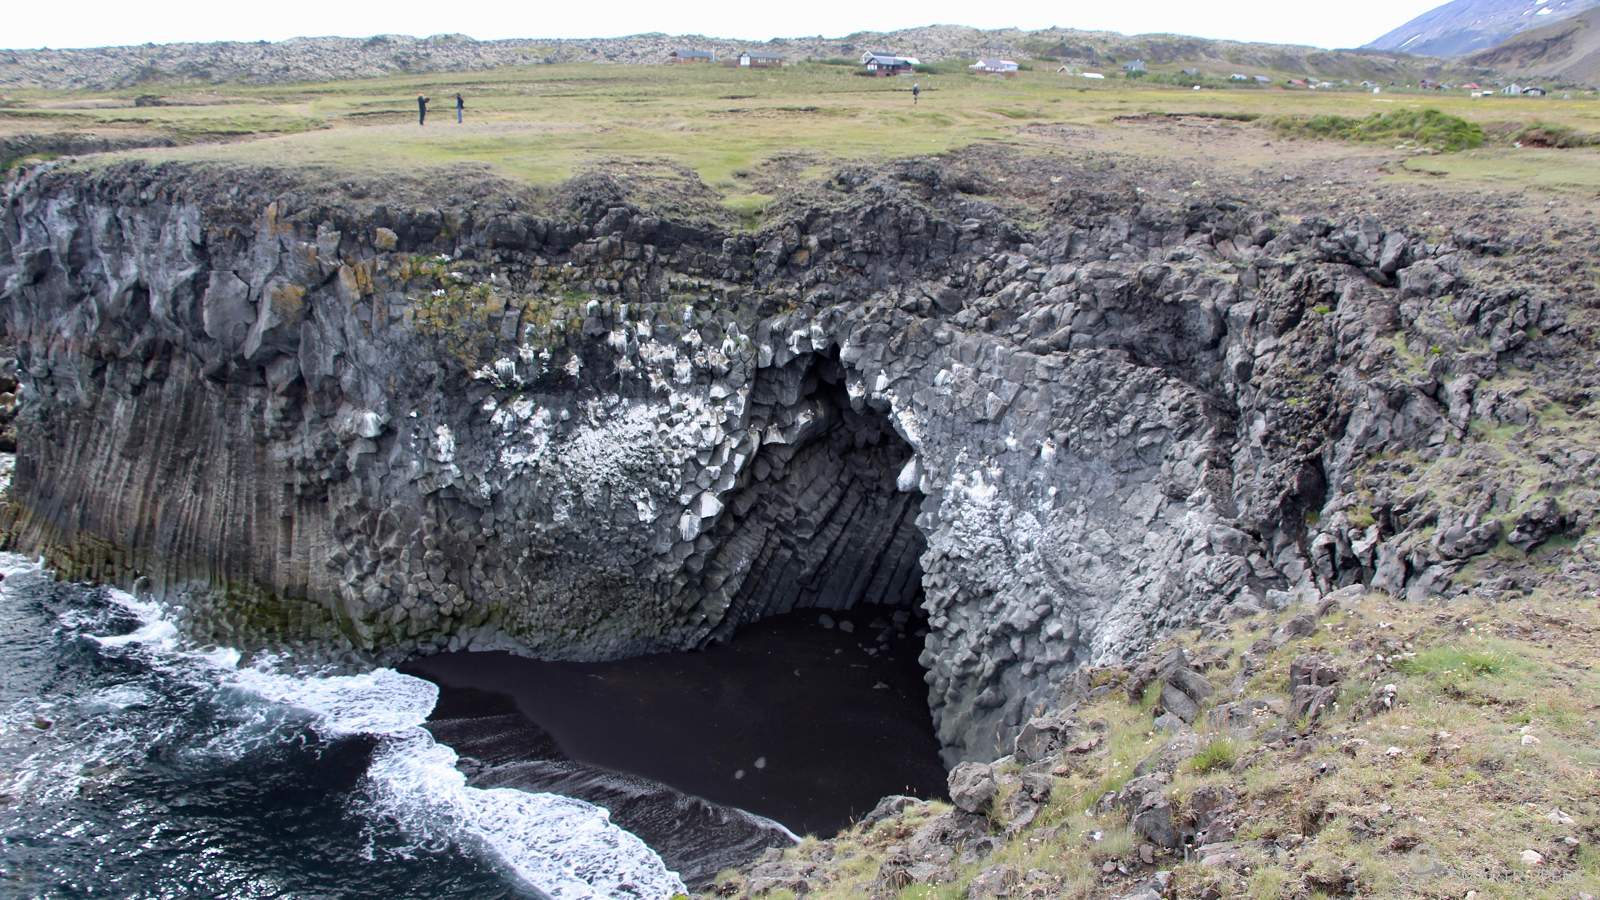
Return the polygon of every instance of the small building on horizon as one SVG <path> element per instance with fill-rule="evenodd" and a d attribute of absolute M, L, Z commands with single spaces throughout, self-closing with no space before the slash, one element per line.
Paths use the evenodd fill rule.
<path fill-rule="evenodd" d="M 786 61 L 782 55 L 755 51 L 745 51 L 737 58 L 737 66 L 743 68 L 780 68 L 784 66 Z"/>
<path fill-rule="evenodd" d="M 981 58 L 969 67 L 970 70 L 981 73 L 1014 76 L 1020 71 L 1019 64 L 1011 60 L 991 58 Z"/>
<path fill-rule="evenodd" d="M 1124 72 L 1130 74 L 1142 74 L 1148 71 L 1145 61 L 1141 58 L 1137 58 L 1123 65 Z"/>
<path fill-rule="evenodd" d="M 673 62 L 678 64 L 699 63 L 713 63 L 716 59 L 714 50 L 709 51 L 684 48 L 680 48 L 672 51 L 670 55 Z"/>
<path fill-rule="evenodd" d="M 862 55 L 861 61 L 866 74 L 877 76 L 891 76 L 911 73 L 916 65 L 920 64 L 919 60 L 913 57 L 904 57 L 884 52 L 868 51 Z"/>

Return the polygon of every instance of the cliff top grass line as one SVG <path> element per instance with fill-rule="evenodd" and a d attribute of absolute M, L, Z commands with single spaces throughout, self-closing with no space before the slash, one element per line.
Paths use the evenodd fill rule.
<path fill-rule="evenodd" d="M 762 71 L 712 66 L 545 65 L 311 84 L 148 87 L 105 92 L 16 91 L 0 107 L 0 135 L 9 159 L 144 146 L 113 155 L 297 167 L 366 176 L 451 176 L 465 166 L 536 186 L 554 185 L 584 171 L 599 169 L 657 183 L 664 191 L 695 194 L 722 216 L 753 221 L 771 200 L 848 162 L 935 155 L 983 144 L 1033 154 L 1076 152 L 1158 159 L 1204 157 L 1215 165 L 1248 169 L 1295 157 L 1322 159 L 1372 158 L 1374 175 L 1441 186 L 1530 188 L 1593 197 L 1600 189 L 1600 149 L 1582 144 L 1553 149 L 1519 142 L 1532 128 L 1582 136 L 1600 134 L 1600 102 L 1580 92 L 1574 99 L 1479 97 L 1431 92 L 1235 88 L 1194 90 L 1173 73 L 1150 80 L 1127 80 L 1114 68 L 1103 82 L 1056 72 L 1056 63 L 1036 62 L 1012 79 L 972 74 L 958 60 L 908 78 L 865 78 L 853 64 L 806 63 Z M 1296 128 L 1315 119 L 1410 121 L 1427 109 L 1484 138 L 1460 153 L 1463 142 L 1434 140 L 1440 130 Z M 1215 134 L 1199 144 L 1173 139 L 1178 124 L 1199 124 Z M 416 95 L 432 97 L 429 122 L 417 127 Z M 466 95 L 466 122 L 454 123 L 453 96 Z M 1339 140 L 1339 136 L 1369 136 L 1366 142 Z M 914 104 L 912 81 L 923 89 Z"/>

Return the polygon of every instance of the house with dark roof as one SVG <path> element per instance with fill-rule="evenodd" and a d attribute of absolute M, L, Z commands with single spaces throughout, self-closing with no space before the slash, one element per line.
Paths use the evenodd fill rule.
<path fill-rule="evenodd" d="M 866 74 L 877 76 L 891 76 L 911 73 L 915 66 L 919 64 L 919 60 L 913 57 L 904 57 L 883 52 L 867 51 L 861 58 L 863 68 Z"/>
<path fill-rule="evenodd" d="M 775 54 L 756 51 L 745 51 L 737 58 L 737 66 L 743 68 L 777 68 L 785 65 L 785 57 Z"/>
<path fill-rule="evenodd" d="M 711 63 L 715 61 L 715 51 L 709 51 L 693 49 L 680 48 L 672 51 L 670 55 L 673 62 L 678 64 L 693 63 Z"/>

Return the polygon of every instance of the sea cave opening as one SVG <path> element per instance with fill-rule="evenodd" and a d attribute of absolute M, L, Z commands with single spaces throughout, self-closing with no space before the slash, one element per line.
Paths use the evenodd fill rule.
<path fill-rule="evenodd" d="M 712 548 L 689 581 L 725 611 L 701 649 L 602 663 L 541 662 L 503 654 L 448 654 L 415 662 L 414 670 L 450 690 L 488 690 L 513 697 L 520 714 L 550 736 L 547 747 L 571 764 L 659 783 L 684 794 L 774 820 L 797 834 L 831 835 L 866 813 L 885 795 L 944 796 L 945 780 L 920 655 L 926 634 L 920 558 L 926 545 L 916 522 L 923 500 L 911 475 L 914 450 L 892 425 L 886 408 L 875 408 L 854 390 L 837 353 L 805 355 L 760 372 L 747 402 L 761 440 L 708 536 Z M 620 823 L 652 831 L 651 814 L 613 810 Z M 690 841 L 689 853 L 708 851 L 704 841 Z"/>
<path fill-rule="evenodd" d="M 862 396 L 852 399 L 846 370 L 836 353 L 802 355 L 786 365 L 762 371 L 750 395 L 752 423 L 762 423 L 760 443 L 741 485 L 727 499 L 725 511 L 712 536 L 718 550 L 706 561 L 705 589 L 719 591 L 730 605 L 714 638 L 722 638 L 751 623 L 800 609 L 848 611 L 864 605 L 919 614 L 922 597 L 921 557 L 927 544 L 916 522 L 924 498 L 907 469 L 915 451 L 891 425 L 887 408 L 875 408 Z"/>

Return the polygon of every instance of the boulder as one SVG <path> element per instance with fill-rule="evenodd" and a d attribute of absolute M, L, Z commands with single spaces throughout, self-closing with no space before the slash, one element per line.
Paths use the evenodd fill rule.
<path fill-rule="evenodd" d="M 1135 834 L 1160 848 L 1176 849 L 1182 845 L 1182 837 L 1175 824 L 1171 803 L 1162 791 L 1151 791 L 1142 797 L 1130 820 L 1130 824 Z"/>
<path fill-rule="evenodd" d="M 1119 809 L 1130 815 L 1137 809 L 1146 795 L 1153 793 L 1162 793 L 1171 782 L 1171 777 L 1162 771 L 1133 778 L 1119 791 L 1107 794 L 1096 808 L 1102 814 L 1113 809 Z"/>
<path fill-rule="evenodd" d="M 1041 761 L 1065 747 L 1072 742 L 1078 731 L 1078 721 L 1066 713 L 1057 712 L 1030 719 L 1018 734 L 1014 746 L 1014 757 L 1024 764 Z"/>
<path fill-rule="evenodd" d="M 1197 788 L 1190 796 L 1185 808 L 1196 834 L 1196 843 L 1202 844 L 1228 840 L 1232 839 L 1235 829 L 1237 795 L 1227 785 L 1207 784 Z"/>
<path fill-rule="evenodd" d="M 1201 704 L 1215 692 L 1215 688 L 1198 672 L 1186 666 L 1173 668 L 1164 677 L 1160 693 L 1159 708 L 1187 724 L 1192 724 L 1198 716 Z"/>
<path fill-rule="evenodd" d="M 912 860 L 930 865 L 936 870 L 942 870 L 956 862 L 973 862 L 986 856 L 998 846 L 989 831 L 989 822 L 986 816 L 970 813 L 957 809 L 933 818 L 918 829 L 906 843 L 906 850 Z M 916 880 L 926 880 L 930 873 L 918 873 L 913 869 Z"/>
<path fill-rule="evenodd" d="M 1558 533 L 1565 530 L 1567 523 L 1558 503 L 1554 498 L 1546 497 L 1535 502 L 1533 506 L 1518 516 L 1510 532 L 1506 537 L 1508 543 L 1526 552 Z"/>
<path fill-rule="evenodd" d="M 1288 686 L 1291 691 L 1295 688 L 1303 686 L 1324 686 L 1338 684 L 1342 678 L 1342 671 L 1325 654 L 1303 654 L 1296 657 L 1291 661 Z"/>
<path fill-rule="evenodd" d="M 1316 629 L 1316 616 L 1310 613 L 1305 613 L 1295 616 L 1278 627 L 1274 632 L 1271 638 L 1272 646 L 1280 647 L 1296 639 L 1308 636 L 1314 633 Z"/>
<path fill-rule="evenodd" d="M 1342 672 L 1323 654 L 1304 654 L 1295 658 L 1291 663 L 1289 677 L 1291 700 L 1287 715 L 1290 720 L 1314 722 L 1320 719 L 1333 705 L 1337 699 Z"/>
<path fill-rule="evenodd" d="M 882 798 L 866 815 L 861 818 L 857 824 L 864 829 L 869 829 L 881 822 L 893 817 L 897 816 L 909 808 L 920 804 L 924 801 L 904 795 L 892 795 Z"/>
<path fill-rule="evenodd" d="M 982 763 L 964 762 L 952 769 L 948 777 L 947 783 L 952 803 L 959 809 L 969 813 L 982 813 L 988 809 L 998 790 L 992 766 Z"/>
<path fill-rule="evenodd" d="M 1475 526 L 1465 523 L 1455 523 L 1439 529 L 1434 540 L 1435 549 L 1446 559 L 1462 559 L 1478 555 L 1492 548 L 1499 540 L 1503 532 L 1503 526 L 1499 520 L 1491 520 Z"/>
<path fill-rule="evenodd" d="M 978 874 L 969 885 L 966 896 L 975 900 L 979 898 L 1001 898 L 1013 896 L 1013 892 L 1021 882 L 1021 877 L 1017 870 L 1009 866 L 999 865 L 987 868 Z"/>
<path fill-rule="evenodd" d="M 1271 720 L 1277 713 L 1272 701 L 1259 698 L 1250 698 L 1218 705 L 1209 712 L 1207 719 L 1215 727 L 1238 732 L 1251 731 Z"/>

